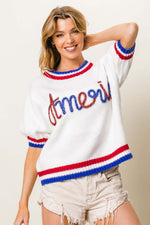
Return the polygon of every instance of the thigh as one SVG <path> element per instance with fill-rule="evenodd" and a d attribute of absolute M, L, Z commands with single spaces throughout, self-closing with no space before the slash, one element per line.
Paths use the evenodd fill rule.
<path fill-rule="evenodd" d="M 107 225 L 105 224 L 112 225 L 141 225 L 139 220 L 136 214 L 129 201 L 128 201 L 124 203 L 117 208 L 114 213 L 115 215 L 115 216 L 113 219 L 111 214 L 109 218 L 109 224 L 108 222 L 106 218 L 105 218 L 104 222 L 101 220 L 97 221 L 96 225 L 103 225 L 101 224 Z"/>
<path fill-rule="evenodd" d="M 69 225 L 68 222 L 67 218 L 68 217 L 64 216 L 63 223 L 61 223 L 61 216 L 56 214 L 57 213 L 52 212 L 47 209 L 42 205 L 42 224 L 45 225 Z M 75 225 L 79 225 L 77 224 L 72 224 Z"/>

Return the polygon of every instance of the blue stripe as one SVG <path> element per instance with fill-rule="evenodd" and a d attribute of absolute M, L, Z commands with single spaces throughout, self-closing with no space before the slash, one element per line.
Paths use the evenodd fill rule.
<path fill-rule="evenodd" d="M 45 184 L 57 182 L 71 179 L 75 179 L 77 178 L 86 176 L 98 173 L 104 171 L 113 167 L 123 162 L 132 158 L 133 156 L 130 152 L 128 155 L 124 156 L 117 160 L 107 165 L 97 168 L 96 168 L 86 171 L 73 174 L 71 174 L 63 176 L 51 178 L 43 180 L 41 182 L 42 185 L 46 185 Z"/>
<path fill-rule="evenodd" d="M 73 73 L 77 72 L 83 68 L 88 62 L 86 59 L 85 61 L 79 68 L 75 70 L 65 71 L 52 71 L 48 70 L 48 71 L 53 73 L 56 74 L 60 74 L 58 75 L 63 74 Z"/>
<path fill-rule="evenodd" d="M 30 142 L 29 143 L 29 147 L 32 147 L 43 148 L 44 144 L 37 144 Z"/>
<path fill-rule="evenodd" d="M 119 48 L 123 53 L 128 54 L 134 51 L 135 47 L 135 43 L 133 47 L 129 49 L 125 49 L 121 44 L 120 39 L 117 43 Z"/>

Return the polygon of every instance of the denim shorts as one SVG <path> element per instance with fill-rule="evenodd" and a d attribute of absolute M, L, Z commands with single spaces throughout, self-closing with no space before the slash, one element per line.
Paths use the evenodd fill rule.
<path fill-rule="evenodd" d="M 75 179 L 71 179 L 66 181 L 52 183 L 42 186 L 42 188 L 39 201 L 37 202 L 41 205 L 42 203 L 44 207 L 53 212 L 61 216 L 61 221 L 63 225 L 63 217 L 66 216 L 68 220 L 68 224 L 78 223 L 79 225 L 83 225 L 88 223 L 92 225 L 96 224 L 96 221 L 100 219 L 104 221 L 110 217 L 114 219 L 116 215 L 117 210 L 116 209 L 122 204 L 128 200 L 128 192 L 123 190 L 121 176 L 119 170 L 119 165 L 112 168 L 102 172 L 87 176 Z"/>

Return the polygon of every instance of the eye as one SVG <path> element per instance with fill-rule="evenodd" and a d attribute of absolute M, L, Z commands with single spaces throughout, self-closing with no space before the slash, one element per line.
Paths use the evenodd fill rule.
<path fill-rule="evenodd" d="M 64 35 L 62 34 L 56 34 L 56 37 L 62 37 Z"/>
<path fill-rule="evenodd" d="M 72 31 L 74 32 L 72 33 L 78 33 L 80 32 L 76 29 Z"/>

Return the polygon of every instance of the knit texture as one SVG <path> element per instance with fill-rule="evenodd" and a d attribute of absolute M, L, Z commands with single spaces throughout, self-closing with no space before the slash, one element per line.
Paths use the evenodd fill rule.
<path fill-rule="evenodd" d="M 121 45 L 120 41 L 115 41 L 109 48 L 105 55 L 94 64 L 86 60 L 82 66 L 75 70 L 62 72 L 46 70 L 43 75 L 35 79 L 32 83 L 26 100 L 23 117 L 21 121 L 21 131 L 28 139 L 30 147 L 43 148 L 37 162 L 37 171 L 43 185 L 49 183 L 62 181 L 70 179 L 74 179 L 100 172 L 117 165 L 131 158 L 132 154 L 127 143 L 122 122 L 120 98 L 120 88 L 126 78 L 131 65 L 135 47 L 135 45 L 130 49 L 126 49 Z"/>

